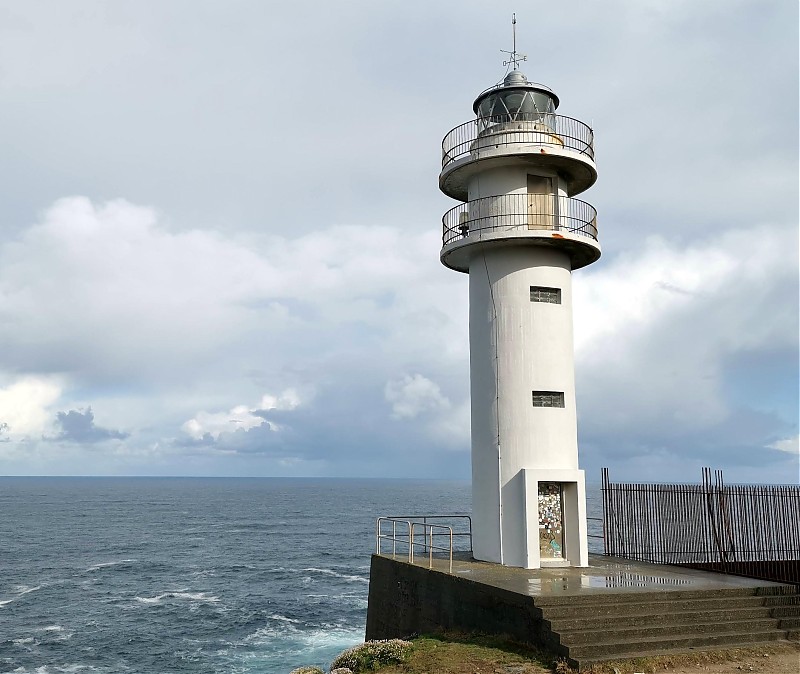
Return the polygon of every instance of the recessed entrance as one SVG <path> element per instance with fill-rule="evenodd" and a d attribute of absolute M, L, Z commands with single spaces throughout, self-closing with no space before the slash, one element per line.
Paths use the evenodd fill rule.
<path fill-rule="evenodd" d="M 553 560 L 561 561 L 565 559 L 564 548 L 563 507 L 563 489 L 561 483 L 555 482 L 538 482 L 539 547 L 540 561 Z"/>

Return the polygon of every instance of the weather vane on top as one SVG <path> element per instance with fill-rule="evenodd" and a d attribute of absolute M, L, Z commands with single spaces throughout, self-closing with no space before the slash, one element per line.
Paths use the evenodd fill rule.
<path fill-rule="evenodd" d="M 503 62 L 503 66 L 507 66 L 513 64 L 515 71 L 518 67 L 519 62 L 527 60 L 527 56 L 523 54 L 519 54 L 516 50 L 516 22 L 515 13 L 512 13 L 512 34 L 513 42 L 512 51 L 500 50 L 502 53 L 506 53 L 510 55 L 509 60 Z"/>

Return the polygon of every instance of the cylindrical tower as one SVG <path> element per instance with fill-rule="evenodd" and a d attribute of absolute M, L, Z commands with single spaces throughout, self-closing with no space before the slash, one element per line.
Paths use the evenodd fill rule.
<path fill-rule="evenodd" d="M 560 100 L 548 87 L 531 82 L 516 69 L 498 85 L 481 93 L 474 102 L 476 118 L 451 130 L 444 138 L 440 190 L 462 203 L 444 214 L 441 260 L 446 267 L 469 274 L 472 467 L 473 503 L 473 553 L 476 559 L 529 568 L 551 565 L 587 566 L 584 474 L 578 468 L 577 423 L 575 402 L 571 272 L 600 258 L 595 208 L 575 197 L 596 182 L 592 131 L 585 123 L 555 113 Z"/>

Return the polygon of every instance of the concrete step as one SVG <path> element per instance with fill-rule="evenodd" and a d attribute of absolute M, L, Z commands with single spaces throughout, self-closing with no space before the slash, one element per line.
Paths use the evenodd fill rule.
<path fill-rule="evenodd" d="M 778 629 L 778 621 L 768 618 L 759 620 L 727 620 L 723 622 L 693 623 L 687 623 L 665 626 L 661 625 L 626 627 L 609 626 L 605 629 L 563 631 L 559 632 L 561 644 L 569 647 L 587 644 L 610 642 L 628 643 L 648 638 L 662 638 L 677 634 L 688 634 L 700 636 L 710 636 L 716 634 L 749 634 L 753 632 L 767 632 Z"/>
<path fill-rule="evenodd" d="M 744 644 L 756 644 L 785 639 L 786 633 L 773 629 L 764 630 L 749 630 L 701 635 L 690 633 L 677 633 L 659 637 L 642 638 L 634 640 L 620 640 L 560 647 L 561 653 L 571 659 L 576 659 L 582 663 L 588 659 L 598 660 L 614 658 L 639 657 L 642 652 L 656 652 L 672 649 L 689 650 L 700 647 L 724 647 L 734 645 L 738 647 Z"/>
<path fill-rule="evenodd" d="M 592 667 L 593 665 L 611 660 L 627 660 L 668 655 L 684 655 L 687 653 L 699 652 L 711 650 L 718 650 L 718 646 L 713 645 L 704 647 L 693 647 L 689 649 L 678 648 L 647 651 L 638 651 L 629 650 L 615 654 L 614 656 L 600 657 L 590 657 L 592 656 L 581 657 L 579 662 L 575 660 L 571 660 L 570 665 L 577 668 L 582 672 Z M 758 642 L 750 643 L 742 642 L 736 644 L 734 648 L 753 648 L 763 644 L 765 642 Z M 728 649 L 733 646 L 727 646 Z"/>
<path fill-rule="evenodd" d="M 784 595 L 763 597 L 764 605 L 771 606 L 800 606 L 800 594 L 788 594 Z"/>
<path fill-rule="evenodd" d="M 754 587 L 752 588 L 738 588 L 703 590 L 683 590 L 649 591 L 642 592 L 634 591 L 614 593 L 614 603 L 640 603 L 663 602 L 667 596 L 670 601 L 685 599 L 705 599 L 746 598 L 757 597 L 762 599 L 767 598 L 759 592 L 764 588 Z M 597 592 L 596 594 L 536 596 L 535 603 L 538 607 L 552 606 L 576 605 L 587 606 L 608 603 L 608 592 Z M 769 600 L 779 601 L 784 598 L 784 593 L 776 595 L 769 594 Z"/>
<path fill-rule="evenodd" d="M 800 605 L 796 606 L 777 606 L 767 608 L 771 611 L 771 615 L 777 617 L 789 617 L 800 616 Z"/>
<path fill-rule="evenodd" d="M 538 601 L 534 604 L 541 609 L 545 618 L 550 619 L 561 618 L 617 616 L 639 615 L 644 616 L 687 611 L 698 611 L 751 609 L 763 607 L 765 598 L 756 596 L 734 596 L 726 598 L 687 598 L 668 600 L 662 592 L 657 601 L 638 603 L 630 602 L 620 603 L 615 600 L 610 603 L 607 596 L 604 603 L 594 603 L 587 605 L 577 601 L 571 604 L 540 606 Z"/>
<path fill-rule="evenodd" d="M 787 618 L 779 619 L 778 622 L 779 628 L 789 630 L 800 629 L 800 617 L 796 617 L 792 618 Z"/>
<path fill-rule="evenodd" d="M 667 625 L 675 625 L 683 623 L 697 623 L 720 622 L 727 620 L 734 616 L 736 620 L 754 620 L 770 618 L 779 619 L 774 613 L 775 609 L 764 607 L 748 608 L 687 611 L 654 613 L 650 610 L 640 613 L 629 613 L 625 615 L 614 616 L 613 623 L 615 627 L 623 627 L 638 626 L 650 624 Z M 550 610 L 546 610 L 545 616 L 552 630 L 558 632 L 577 630 L 604 629 L 609 626 L 609 617 L 572 617 L 550 618 Z"/>

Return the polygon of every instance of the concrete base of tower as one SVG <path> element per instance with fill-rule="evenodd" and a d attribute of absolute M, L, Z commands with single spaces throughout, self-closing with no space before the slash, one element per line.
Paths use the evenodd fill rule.
<path fill-rule="evenodd" d="M 501 564 L 505 566 L 533 569 L 562 566 L 585 567 L 588 563 L 588 548 L 584 470 L 523 468 L 502 487 L 502 498 L 495 511 L 502 507 L 502 516 L 496 511 L 493 517 L 473 517 L 473 555 L 476 560 Z"/>

